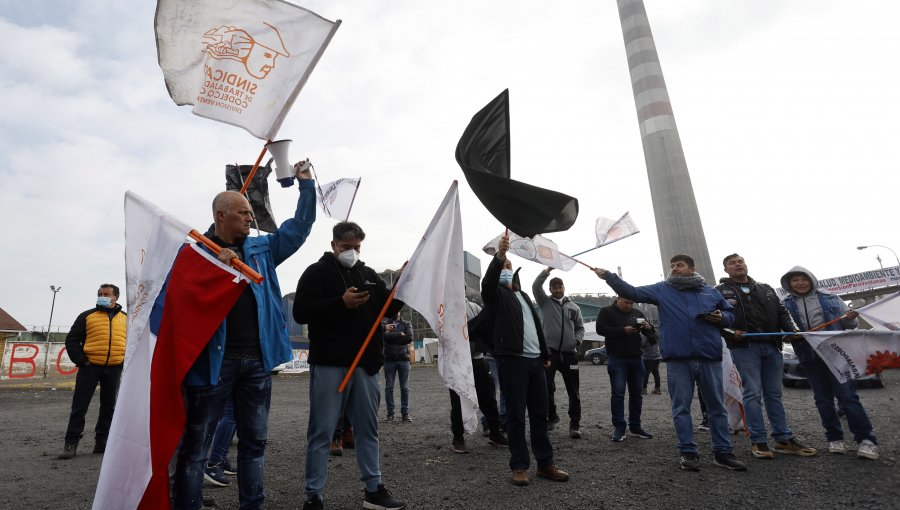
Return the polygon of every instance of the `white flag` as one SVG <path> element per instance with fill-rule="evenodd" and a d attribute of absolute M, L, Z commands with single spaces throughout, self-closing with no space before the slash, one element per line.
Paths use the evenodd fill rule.
<path fill-rule="evenodd" d="M 894 331 L 900 330 L 900 291 L 880 300 L 855 310 L 876 329 L 882 329 Z"/>
<path fill-rule="evenodd" d="M 269 140 L 274 138 L 293 103 L 340 24 L 340 20 L 332 22 L 304 8 L 279 0 L 158 0 L 155 23 L 159 62 L 171 97 L 177 105 L 194 105 L 192 112 L 199 116 L 242 127 L 258 138 Z"/>
<path fill-rule="evenodd" d="M 597 218 L 595 224 L 595 229 L 597 240 L 596 248 L 607 245 L 640 232 L 631 218 L 629 212 L 626 212 L 619 220 L 615 221 L 602 217 Z"/>
<path fill-rule="evenodd" d="M 745 429 L 743 422 L 742 403 L 743 394 L 741 377 L 736 367 L 733 362 L 730 351 L 723 338 L 722 344 L 723 348 L 722 368 L 723 370 L 723 403 L 727 411 L 729 428 L 730 432 L 734 433 L 737 431 Z"/>
<path fill-rule="evenodd" d="M 539 264 L 567 271 L 573 268 L 578 262 L 574 259 L 559 252 L 558 246 L 552 241 L 540 235 L 530 238 L 520 236 L 512 232 L 509 232 L 510 247 L 509 252 L 525 259 L 533 261 Z M 502 235 L 494 238 L 482 248 L 485 253 L 492 256 L 496 255 Z"/>
<path fill-rule="evenodd" d="M 457 183 L 455 180 L 448 192 L 396 285 L 396 297 L 423 315 L 438 336 L 438 369 L 447 387 L 459 394 L 465 431 L 473 432 L 477 425 L 476 409 L 477 403 L 467 330 L 464 280 L 462 232 Z"/>
<path fill-rule="evenodd" d="M 344 178 L 319 186 L 317 190 L 317 202 L 322 209 L 326 216 L 343 221 L 347 221 L 359 186 L 362 178 Z"/>
<path fill-rule="evenodd" d="M 809 332 L 801 333 L 839 381 L 846 382 L 879 372 L 887 368 L 900 368 L 900 332 L 877 330 L 858 330 Z"/>

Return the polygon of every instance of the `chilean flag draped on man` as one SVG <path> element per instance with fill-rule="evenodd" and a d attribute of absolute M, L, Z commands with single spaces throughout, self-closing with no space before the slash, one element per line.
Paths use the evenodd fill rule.
<path fill-rule="evenodd" d="M 93 504 L 95 509 L 170 508 L 168 467 L 183 434 L 185 419 L 181 388 L 183 378 L 248 283 L 246 278 L 194 244 L 184 245 L 190 228 L 136 194 L 128 192 L 125 198 L 127 298 L 129 312 L 126 356 L 123 377 Z"/>

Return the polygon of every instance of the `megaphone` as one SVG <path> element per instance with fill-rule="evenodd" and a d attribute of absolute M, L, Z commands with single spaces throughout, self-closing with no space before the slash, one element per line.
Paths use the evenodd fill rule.
<path fill-rule="evenodd" d="M 288 148 L 292 140 L 286 139 L 271 142 L 265 145 L 267 149 L 273 156 L 275 163 L 275 168 L 276 178 L 282 187 L 290 187 L 293 183 L 297 169 L 290 163 L 288 155 Z M 308 159 L 302 163 L 301 171 L 309 168 L 310 164 Z"/>

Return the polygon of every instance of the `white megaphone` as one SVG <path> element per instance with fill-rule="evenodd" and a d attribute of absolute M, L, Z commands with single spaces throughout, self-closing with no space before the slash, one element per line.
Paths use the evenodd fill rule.
<path fill-rule="evenodd" d="M 264 146 L 268 149 L 275 161 L 275 168 L 276 178 L 282 187 L 290 187 L 293 183 L 297 169 L 289 161 L 288 152 L 288 148 L 292 140 L 287 139 L 270 142 Z M 306 170 L 310 165 L 309 160 L 302 162 L 300 170 Z"/>

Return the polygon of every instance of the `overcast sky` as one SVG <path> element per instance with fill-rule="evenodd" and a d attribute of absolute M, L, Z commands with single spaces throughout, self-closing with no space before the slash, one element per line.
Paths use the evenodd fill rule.
<path fill-rule="evenodd" d="M 465 248 L 474 253 L 504 229 L 472 195 L 454 158 L 455 145 L 472 115 L 505 88 L 510 89 L 513 178 L 578 197 L 580 218 L 568 232 L 547 235 L 570 254 L 593 246 L 593 219 L 630 213 L 643 232 L 580 258 L 590 265 L 622 270 L 626 281 L 642 285 L 660 280 L 662 272 L 645 167 L 616 2 L 589 0 L 558 3 L 517 0 L 412 1 L 310 0 L 302 5 L 343 23 L 278 134 L 293 139 L 292 159 L 311 158 L 322 181 L 362 175 L 363 180 L 351 218 L 367 231 L 361 258 L 374 269 L 397 268 L 412 252 L 453 179 L 460 179 Z M 773 284 L 793 265 L 805 265 L 821 278 L 878 269 L 877 254 L 886 267 L 898 264 L 888 249 L 855 250 L 857 245 L 882 244 L 900 251 L 897 223 L 898 156 L 900 5 L 896 1 L 758 0 L 645 0 L 681 137 L 716 275 L 705 275 L 709 281 L 724 276 L 719 260 L 736 250 L 746 258 L 752 277 Z M 154 2 L 127 0 L 0 0 L 0 190 L 5 238 L 0 259 L 0 306 L 28 327 L 47 327 L 54 284 L 60 287 L 52 323 L 67 329 L 77 314 L 93 305 L 99 282 L 124 283 L 123 196 L 132 189 L 201 231 L 211 223 L 210 199 L 223 188 L 225 163 L 252 163 L 263 143 L 240 129 L 192 115 L 169 99 L 157 61 L 153 26 Z M 320 216 L 307 243 L 278 270 L 283 292 L 293 291 L 300 273 L 329 248 L 331 220 Z M 611 292 L 593 273 L 580 266 L 563 275 L 568 292 Z M 297 190 L 272 187 L 271 200 L 279 221 L 293 212 Z M 542 267 L 524 261 L 523 280 L 530 283 Z"/>

